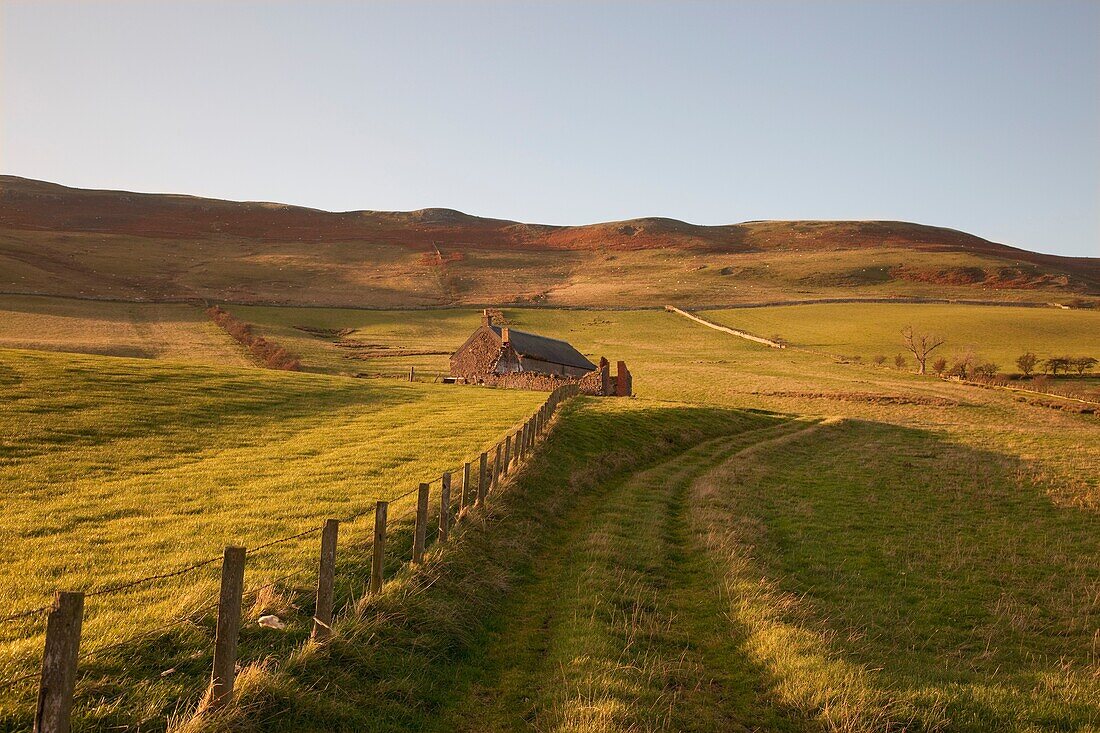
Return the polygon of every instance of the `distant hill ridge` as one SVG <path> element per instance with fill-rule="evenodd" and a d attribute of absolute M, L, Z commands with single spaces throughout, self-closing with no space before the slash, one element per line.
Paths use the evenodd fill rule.
<path fill-rule="evenodd" d="M 707 227 L 669 218 L 650 217 L 577 226 L 559 226 L 480 217 L 445 208 L 427 208 L 409 212 L 363 211 L 332 212 L 280 203 L 229 201 L 183 195 L 81 189 L 13 176 L 0 176 L 0 231 L 38 243 L 5 250 L 0 240 L 0 266 L 6 254 L 29 272 L 16 278 L 17 292 L 55 292 L 74 266 L 62 236 L 96 233 L 121 238 L 246 243 L 249 248 L 280 245 L 266 252 L 302 267 L 302 257 L 324 259 L 326 250 L 286 248 L 323 243 L 393 246 L 423 253 L 440 247 L 453 255 L 506 249 L 521 256 L 558 252 L 608 259 L 614 252 L 682 251 L 691 255 L 736 255 L 864 250 L 870 252 L 963 253 L 1039 270 L 1001 273 L 994 267 L 907 270 L 897 267 L 883 273 L 850 271 L 803 278 L 800 283 L 815 287 L 843 287 L 875 284 L 876 278 L 988 288 L 1049 286 L 1078 292 L 1096 292 L 1100 284 L 1100 259 L 1063 257 L 1026 251 L 952 229 L 897 221 L 754 221 Z M 206 285 L 177 287 L 143 274 L 128 275 L 107 290 L 146 290 L 159 296 L 185 297 L 195 292 L 210 293 Z M 445 302 L 477 301 L 477 285 L 464 284 L 457 264 L 440 276 Z M 516 294 L 523 298 L 546 298 L 562 287 L 550 281 Z M 584 272 L 574 267 L 568 274 L 580 292 Z M 175 262 L 176 283 L 187 279 L 185 262 Z M 207 263 L 230 250 L 204 250 L 200 253 Z M 401 303 L 400 284 L 394 283 L 388 298 Z M 91 263 L 79 265 L 82 282 L 91 277 Z M 41 289 L 29 287 L 36 278 L 54 283 Z M 43 259 L 34 254 L 35 247 L 49 247 Z M 759 275 L 759 264 L 741 275 Z M 631 298 L 643 298 L 641 284 Z M 269 291 L 277 285 L 270 281 L 262 287 Z M 98 272 L 126 271 L 124 266 Z M 569 264 L 559 258 L 554 261 L 564 268 Z M 524 266 L 538 267 L 534 259 Z"/>
<path fill-rule="evenodd" d="M 670 218 L 652 217 L 576 226 L 558 226 L 480 217 L 445 208 L 428 208 L 405 212 L 359 210 L 335 212 L 278 203 L 221 200 L 176 194 L 158 194 L 72 188 L 57 184 L 6 175 L 0 177 L 0 226 L 21 229 L 97 232 L 162 237 L 190 237 L 224 234 L 270 241 L 366 240 L 410 244 L 431 241 L 466 240 L 479 245 L 523 245 L 552 249 L 624 248 L 631 249 L 701 246 L 740 251 L 754 249 L 876 246 L 884 243 L 981 251 L 1023 252 L 960 231 L 939 227 L 894 221 L 754 221 L 718 226 L 697 225 Z"/>

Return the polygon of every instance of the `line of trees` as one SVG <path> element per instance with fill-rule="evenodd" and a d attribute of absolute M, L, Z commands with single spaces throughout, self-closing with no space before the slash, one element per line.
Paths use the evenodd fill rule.
<path fill-rule="evenodd" d="M 1016 365 L 1025 377 L 1030 377 L 1039 366 L 1054 377 L 1060 372 L 1082 375 L 1092 371 L 1100 361 L 1095 357 L 1063 355 L 1040 360 L 1037 355 L 1029 351 L 1016 358 Z M 992 380 L 998 376 L 999 366 L 992 362 L 981 362 L 969 349 L 965 354 L 955 357 L 951 364 L 943 357 L 935 359 L 931 365 L 933 371 L 942 376 L 955 376 L 965 379 Z M 918 374 L 926 374 L 931 353 L 944 344 L 945 339 L 937 334 L 917 332 L 910 324 L 900 330 L 904 345 L 916 361 Z M 905 367 L 905 357 L 900 354 L 895 357 L 895 364 L 900 369 Z M 877 357 L 874 363 L 883 364 L 885 357 Z"/>
<path fill-rule="evenodd" d="M 268 368 L 289 371 L 300 371 L 301 365 L 299 357 L 278 344 L 253 333 L 251 324 L 240 320 L 219 306 L 212 306 L 206 310 L 207 315 L 233 338 L 247 348 L 250 353 L 262 364 Z"/>
<path fill-rule="evenodd" d="M 1056 356 L 1040 361 L 1034 353 L 1027 352 L 1016 359 L 1016 365 L 1025 376 L 1030 377 L 1037 367 L 1042 367 L 1045 372 L 1053 376 L 1057 375 L 1060 371 L 1066 373 L 1075 372 L 1080 376 L 1092 371 L 1098 363 L 1098 358 L 1086 356 Z"/>

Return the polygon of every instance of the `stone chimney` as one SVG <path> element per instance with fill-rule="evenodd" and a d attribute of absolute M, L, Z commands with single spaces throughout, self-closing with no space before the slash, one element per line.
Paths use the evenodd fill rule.
<path fill-rule="evenodd" d="M 503 346 L 508 346 L 510 342 L 509 333 L 508 327 L 502 327 L 501 332 L 501 338 Z"/>
<path fill-rule="evenodd" d="M 483 309 L 482 320 L 482 326 L 492 326 L 492 317 L 490 313 L 489 309 Z"/>

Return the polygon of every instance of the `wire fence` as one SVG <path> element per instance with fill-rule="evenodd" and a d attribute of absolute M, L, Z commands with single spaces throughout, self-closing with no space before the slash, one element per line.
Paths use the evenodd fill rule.
<path fill-rule="evenodd" d="M 244 560 L 276 546 L 301 541 L 321 534 L 321 564 L 282 574 L 246 591 L 255 599 L 260 593 L 312 572 L 317 574 L 317 599 L 311 638 L 322 642 L 331 631 L 336 545 L 336 527 L 374 515 L 374 539 L 365 545 L 370 560 L 369 595 L 381 591 L 386 566 L 396 563 L 401 567 L 422 560 L 429 535 L 440 541 L 471 510 L 481 506 L 503 478 L 528 458 L 539 436 L 544 434 L 559 403 L 580 393 L 576 385 L 560 386 L 530 418 L 473 459 L 397 496 L 363 499 L 366 506 L 348 517 L 327 520 L 323 525 L 266 541 L 251 548 L 226 548 L 225 554 L 140 578 L 75 593 L 58 592 L 51 604 L 14 611 L 0 617 L 0 626 L 30 619 L 47 620 L 43 655 L 14 665 L 26 669 L 39 662 L 42 670 L 23 673 L 0 682 L 0 693 L 22 686 L 29 692 L 31 680 L 40 679 L 39 700 L 35 714 L 36 730 L 41 721 L 47 730 L 50 713 L 67 716 L 72 707 L 79 664 L 102 658 L 110 652 L 133 647 L 161 636 L 173 629 L 196 624 L 217 608 L 217 618 L 210 702 L 215 706 L 232 698 L 233 675 L 238 661 L 236 649 L 244 600 Z M 208 599 L 170 621 L 87 651 L 78 650 L 85 599 L 112 596 L 144 586 L 182 577 L 221 562 L 221 588 L 217 599 Z M 395 521 L 406 522 L 413 519 L 412 558 L 386 558 L 387 525 Z M 438 486 L 435 508 L 439 524 L 428 517 L 432 487 Z M 403 511 L 391 513 L 391 509 L 415 497 Z M 232 648 L 232 660 L 224 659 L 228 646 Z M 335 524 L 330 539 L 327 532 L 331 522 Z M 222 644 L 231 635 L 233 644 Z M 239 555 L 239 564 L 230 559 Z M 352 596 L 349 603 L 360 601 Z"/>

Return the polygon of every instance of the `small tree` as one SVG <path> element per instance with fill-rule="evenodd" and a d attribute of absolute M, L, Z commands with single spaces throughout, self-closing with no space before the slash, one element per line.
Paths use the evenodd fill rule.
<path fill-rule="evenodd" d="M 964 379 L 969 379 L 972 375 L 974 366 L 977 360 L 975 355 L 972 350 L 968 349 L 964 354 L 955 356 L 952 365 L 948 371 L 948 375 Z"/>
<path fill-rule="evenodd" d="M 943 357 L 939 357 L 933 362 L 932 367 L 935 373 L 939 375 L 943 375 L 947 368 L 947 359 Z"/>
<path fill-rule="evenodd" d="M 911 326 L 906 326 L 901 331 L 905 346 L 913 355 L 918 365 L 918 374 L 925 374 L 928 355 L 945 342 L 943 338 L 932 334 L 916 333 Z"/>
<path fill-rule="evenodd" d="M 887 357 L 881 354 L 874 357 L 874 363 L 879 366 L 881 366 L 886 363 Z"/>
<path fill-rule="evenodd" d="M 1043 363 L 1045 370 L 1050 374 L 1056 376 L 1059 370 L 1064 371 L 1068 371 L 1072 358 L 1067 356 L 1053 357 L 1046 359 Z"/>
<path fill-rule="evenodd" d="M 1031 352 L 1027 352 L 1016 358 L 1016 364 L 1025 377 L 1030 377 L 1038 361 L 1037 356 Z"/>
<path fill-rule="evenodd" d="M 905 368 L 907 362 L 905 356 L 900 353 L 895 356 L 894 361 L 896 368 L 900 370 L 901 369 Z"/>
<path fill-rule="evenodd" d="M 1094 368 L 1098 362 L 1097 358 L 1084 356 L 1073 358 L 1070 362 L 1070 366 L 1076 370 L 1079 375 L 1083 375 Z"/>

